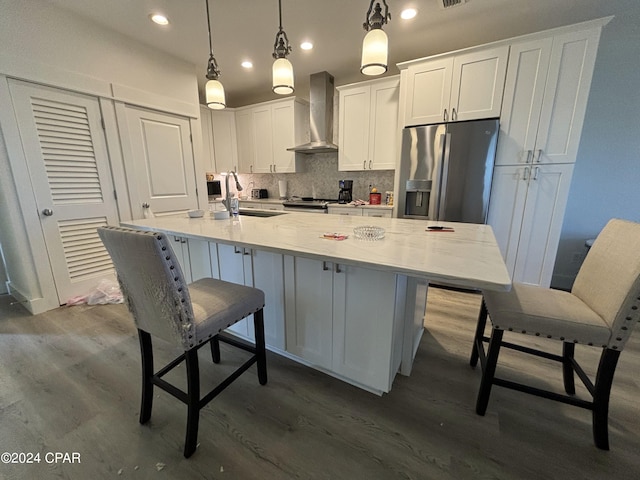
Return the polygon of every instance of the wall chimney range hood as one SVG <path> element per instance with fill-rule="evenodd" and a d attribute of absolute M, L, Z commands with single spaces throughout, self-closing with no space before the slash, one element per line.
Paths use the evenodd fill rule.
<path fill-rule="evenodd" d="M 339 147 L 332 142 L 333 138 L 333 115 L 334 77 L 327 72 L 321 72 L 310 75 L 310 141 L 309 143 L 286 149 L 298 153 L 307 154 L 337 152 Z"/>

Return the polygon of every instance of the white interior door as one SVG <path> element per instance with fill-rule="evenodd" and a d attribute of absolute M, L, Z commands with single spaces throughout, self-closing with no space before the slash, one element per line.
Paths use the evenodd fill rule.
<path fill-rule="evenodd" d="M 15 113 L 27 162 L 60 303 L 64 304 L 71 297 L 88 293 L 103 279 L 115 279 L 113 267 L 109 256 L 96 232 L 98 226 L 119 224 L 104 132 L 101 128 L 101 113 L 97 98 L 11 80 L 9 84 Z"/>
<path fill-rule="evenodd" d="M 130 188 L 130 198 L 132 199 L 134 216 L 142 217 L 144 213 L 143 204 L 148 204 L 154 213 L 173 213 L 198 208 L 195 171 L 189 120 L 187 118 L 161 112 L 152 111 L 127 105 L 124 107 L 126 114 L 126 130 L 121 132 L 124 144 L 128 145 L 129 152 L 125 152 L 127 173 L 131 177 Z"/>

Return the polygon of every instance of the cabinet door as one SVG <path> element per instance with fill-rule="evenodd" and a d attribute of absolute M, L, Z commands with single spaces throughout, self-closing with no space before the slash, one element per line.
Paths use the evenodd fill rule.
<path fill-rule="evenodd" d="M 209 242 L 205 240 L 192 239 L 188 239 L 188 256 L 191 274 L 191 281 L 195 281 L 204 278 L 212 278 L 212 266 L 209 247 Z"/>
<path fill-rule="evenodd" d="M 299 257 L 285 256 L 285 297 L 286 319 L 286 350 L 294 355 L 302 358 L 312 364 L 330 369 L 332 365 L 332 323 L 333 307 L 332 302 L 326 300 L 332 298 L 333 293 L 332 289 L 333 279 L 332 264 L 313 259 Z"/>
<path fill-rule="evenodd" d="M 367 169 L 386 170 L 396 169 L 398 129 L 399 83 L 398 78 L 393 80 L 372 84 L 370 95 L 371 101 L 369 125 L 369 154 Z"/>
<path fill-rule="evenodd" d="M 499 117 L 501 108 L 509 48 L 508 46 L 504 46 L 455 56 L 453 68 L 449 119 L 455 121 Z"/>
<path fill-rule="evenodd" d="M 576 159 L 596 55 L 599 38 L 599 30 L 591 31 L 574 32 L 554 37 L 547 82 L 540 120 L 536 145 L 535 163 L 573 163 Z"/>
<path fill-rule="evenodd" d="M 296 145 L 295 132 L 296 129 L 294 111 L 295 102 L 291 101 L 284 104 L 276 104 L 272 106 L 273 134 L 273 173 L 295 173 L 296 169 L 295 160 L 295 153 L 286 150 Z"/>
<path fill-rule="evenodd" d="M 217 172 L 215 158 L 211 117 L 211 110 L 205 106 L 200 106 L 200 120 L 202 137 L 203 147 L 203 161 L 206 172 Z"/>
<path fill-rule="evenodd" d="M 449 103 L 451 92 L 451 84 L 453 68 L 453 57 L 424 62 L 418 65 L 413 65 L 408 68 L 407 77 L 407 96 L 406 100 L 404 126 L 410 126 L 435 123 L 445 121 L 445 109 L 450 119 Z"/>
<path fill-rule="evenodd" d="M 396 275 L 388 272 L 377 272 L 373 275 L 371 270 L 352 266 L 336 265 L 334 269 L 333 308 L 333 371 L 368 386 L 387 392 L 395 372 L 391 372 L 392 339 L 394 335 L 394 326 Z"/>
<path fill-rule="evenodd" d="M 253 132 L 253 117 L 250 109 L 236 111 L 236 126 L 237 142 L 238 164 L 238 172 L 243 173 L 252 173 L 253 169 L 254 161 L 255 142 Z"/>
<path fill-rule="evenodd" d="M 251 250 L 252 286 L 263 291 L 265 295 L 264 322 L 266 344 L 281 350 L 285 350 L 284 291 L 284 276 L 283 255 L 259 250 Z M 250 337 L 253 338 L 253 322 L 249 320 Z"/>
<path fill-rule="evenodd" d="M 220 275 L 220 279 L 226 281 L 238 284 L 245 285 L 245 274 L 243 249 L 232 245 L 218 244 L 217 249 L 218 263 Z M 252 334 L 250 337 L 249 322 L 247 319 L 243 319 L 227 329 L 246 338 L 252 338 Z M 251 281 L 249 276 L 249 283 Z"/>
<path fill-rule="evenodd" d="M 371 102 L 370 91 L 370 86 L 363 86 L 341 90 L 339 102 L 339 132 L 338 167 L 339 171 L 351 171 L 367 169 L 369 141 L 369 122 Z"/>
<path fill-rule="evenodd" d="M 252 109 L 254 142 L 255 147 L 254 154 L 255 161 L 254 162 L 253 173 L 269 173 L 273 171 L 273 134 L 272 109 L 270 105 L 259 107 Z"/>
<path fill-rule="evenodd" d="M 488 214 L 488 224 L 492 227 L 499 247 L 510 275 L 513 276 L 522 225 L 522 220 L 527 193 L 528 183 L 531 167 L 527 166 L 496 166 L 494 170 L 491 195 Z"/>
<path fill-rule="evenodd" d="M 500 128 L 496 156 L 496 165 L 509 165 L 530 163 L 535 149 L 536 139 L 544 94 L 552 43 L 552 39 L 548 38 L 511 45 L 500 122 Z"/>
<path fill-rule="evenodd" d="M 190 260 L 189 255 L 189 246 L 188 239 L 181 237 L 177 236 L 173 236 L 172 248 L 180 266 L 185 280 L 187 284 L 193 281 L 192 277 Z"/>
<path fill-rule="evenodd" d="M 238 171 L 238 160 L 235 117 L 234 111 L 211 111 L 211 119 L 213 144 L 216 172 L 221 172 Z"/>
<path fill-rule="evenodd" d="M 516 262 L 512 281 L 547 287 L 550 285 L 567 201 L 573 168 L 573 164 L 561 164 L 557 165 L 540 165 L 532 167 L 524 212 Z"/>

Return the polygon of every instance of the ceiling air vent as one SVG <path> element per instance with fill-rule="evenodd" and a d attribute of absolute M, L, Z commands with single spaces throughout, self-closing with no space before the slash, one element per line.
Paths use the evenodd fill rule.
<path fill-rule="evenodd" d="M 466 3 L 467 0 L 440 0 L 441 2 L 441 7 L 445 9 L 460 5 Z"/>

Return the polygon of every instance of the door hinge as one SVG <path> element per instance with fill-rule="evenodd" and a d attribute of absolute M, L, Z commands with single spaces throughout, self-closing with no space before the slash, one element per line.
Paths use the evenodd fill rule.
<path fill-rule="evenodd" d="M 114 188 L 113 192 L 115 201 L 116 200 L 118 199 L 117 194 L 117 192 Z"/>
<path fill-rule="evenodd" d="M 193 143 L 193 138 L 191 132 L 190 135 L 190 142 Z"/>
<path fill-rule="evenodd" d="M 103 117 L 101 117 L 101 123 L 102 129 L 106 131 L 106 125 Z"/>

